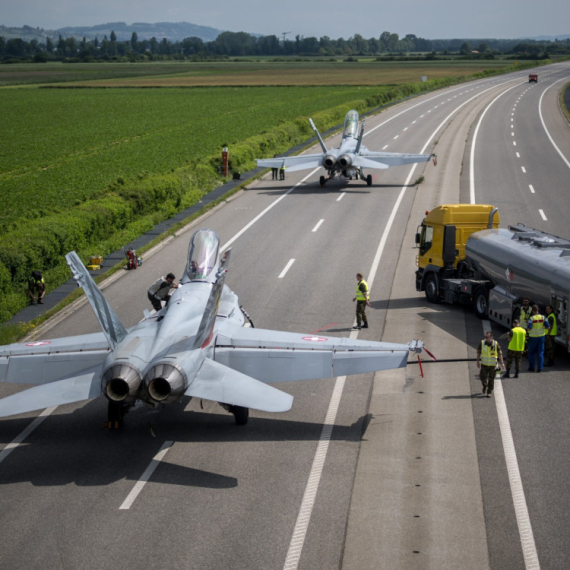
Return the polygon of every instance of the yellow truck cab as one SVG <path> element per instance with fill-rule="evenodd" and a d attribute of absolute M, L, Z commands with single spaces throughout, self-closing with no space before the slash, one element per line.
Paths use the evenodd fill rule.
<path fill-rule="evenodd" d="M 500 222 L 497 210 L 493 205 L 469 204 L 454 204 L 452 205 L 442 205 L 426 213 L 425 217 L 416 234 L 416 243 L 419 248 L 419 254 L 417 258 L 416 287 L 418 291 L 426 291 L 427 299 L 437 303 L 439 286 L 439 278 L 457 271 L 459 263 L 465 259 L 465 245 L 468 238 L 474 233 L 489 228 L 498 228 Z"/>

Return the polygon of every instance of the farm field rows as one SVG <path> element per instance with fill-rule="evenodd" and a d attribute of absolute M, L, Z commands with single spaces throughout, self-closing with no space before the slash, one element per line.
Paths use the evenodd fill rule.
<path fill-rule="evenodd" d="M 38 212 L 42 214 L 74 205 L 105 190 L 108 184 L 120 177 L 129 178 L 143 172 L 160 173 L 183 165 L 186 160 L 209 156 L 220 150 L 222 145 L 235 143 L 271 128 L 284 121 L 303 116 L 378 92 L 379 88 L 358 88 L 350 87 L 278 88 L 266 87 L 238 89 L 217 88 L 184 90 L 174 89 L 91 89 L 87 90 L 17 89 L 0 89 L 0 104 L 3 110 L 2 128 L 4 135 L 0 143 L 0 227 L 7 229 L 10 223 Z"/>

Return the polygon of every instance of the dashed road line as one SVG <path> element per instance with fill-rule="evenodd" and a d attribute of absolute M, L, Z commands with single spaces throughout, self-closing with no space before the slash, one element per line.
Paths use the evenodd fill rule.
<path fill-rule="evenodd" d="M 544 221 L 547 221 L 547 218 L 543 210 L 541 209 L 539 209 L 539 212 L 541 216 Z"/>
<path fill-rule="evenodd" d="M 384 145 L 385 146 L 381 149 L 384 150 L 388 147 L 388 144 Z"/>
<path fill-rule="evenodd" d="M 161 447 L 157 454 L 156 454 L 147 468 L 139 480 L 135 485 L 127 497 L 119 508 L 121 510 L 128 510 L 132 505 L 152 475 L 155 470 L 163 459 L 167 452 L 173 444 L 173 441 L 166 441 Z"/>
<path fill-rule="evenodd" d="M 535 191 L 532 184 L 529 184 L 529 186 L 530 192 L 534 194 L 535 192 Z"/>
<path fill-rule="evenodd" d="M 321 219 L 316 225 L 313 229 L 312 232 L 316 232 L 324 221 L 324 219 Z"/>
<path fill-rule="evenodd" d="M 516 152 L 517 159 L 518 158 L 520 158 L 520 156 L 519 152 Z"/>
<path fill-rule="evenodd" d="M 295 261 L 295 259 L 291 259 L 287 264 L 281 273 L 278 277 L 280 279 L 284 277 L 288 271 Z"/>
<path fill-rule="evenodd" d="M 338 197 L 336 201 L 338 202 L 345 196 L 346 192 L 342 192 L 339 197 Z"/>
<path fill-rule="evenodd" d="M 526 173 L 526 170 L 524 166 L 521 166 L 521 169 L 523 173 Z"/>

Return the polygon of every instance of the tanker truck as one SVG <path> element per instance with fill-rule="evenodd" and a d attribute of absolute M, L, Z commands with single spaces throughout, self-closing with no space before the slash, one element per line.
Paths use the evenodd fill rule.
<path fill-rule="evenodd" d="M 490 205 L 457 204 L 440 206 L 427 213 L 416 234 L 416 244 L 419 249 L 416 274 L 416 291 L 424 291 L 429 303 L 459 303 L 471 305 L 479 318 L 487 318 L 510 329 L 514 318 L 519 318 L 523 298 L 527 297 L 543 310 L 546 305 L 552 306 L 557 319 L 557 332 L 556 341 L 570 351 L 569 325 L 570 319 L 570 241 L 520 224 L 503 229 L 499 227 L 498 209 Z"/>

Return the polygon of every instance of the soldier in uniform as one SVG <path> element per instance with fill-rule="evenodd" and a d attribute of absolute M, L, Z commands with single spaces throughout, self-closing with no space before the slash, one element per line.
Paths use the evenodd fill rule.
<path fill-rule="evenodd" d="M 366 306 L 370 306 L 369 297 L 369 288 L 367 282 L 363 279 L 363 275 L 357 272 L 356 277 L 358 284 L 357 283 L 356 295 L 352 300 L 357 302 L 356 311 L 356 325 L 352 328 L 358 330 L 362 328 L 368 328 L 368 321 L 365 312 Z"/>
<path fill-rule="evenodd" d="M 46 293 L 46 289 L 45 282 L 40 271 L 34 270 L 31 274 L 28 280 L 28 295 L 30 299 L 30 305 L 33 305 L 36 300 L 38 304 L 44 304 L 43 299 Z"/>
<path fill-rule="evenodd" d="M 272 180 L 278 180 L 278 176 L 279 170 L 277 167 L 272 167 Z M 277 154 L 274 154 L 274 158 L 277 158 Z"/>
<path fill-rule="evenodd" d="M 515 363 L 515 370 L 514 379 L 519 377 L 520 368 L 525 345 L 526 334 L 526 330 L 520 326 L 520 321 L 517 319 L 513 319 L 513 328 L 508 333 L 509 344 L 508 347 L 506 363 L 506 372 L 503 378 L 509 378 L 511 365 L 514 360 Z"/>
<path fill-rule="evenodd" d="M 280 177 L 280 180 L 285 180 L 285 172 L 286 168 L 284 162 L 280 169 L 279 173 Z"/>
<path fill-rule="evenodd" d="M 174 282 L 175 278 L 174 274 L 170 273 L 165 277 L 167 278 L 162 277 L 152 284 L 148 291 L 148 298 L 155 310 L 160 311 L 162 307 L 162 301 L 166 301 L 167 305 L 169 298 L 168 294 L 172 288 L 176 288 L 179 286 Z"/>
<path fill-rule="evenodd" d="M 505 369 L 501 348 L 497 341 L 493 340 L 493 336 L 492 331 L 486 331 L 484 339 L 479 344 L 477 348 L 477 366 L 480 370 L 480 377 L 482 384 L 482 393 L 489 398 L 493 391 L 497 366 L 497 362 L 500 362 L 501 368 Z"/>
<path fill-rule="evenodd" d="M 545 337 L 548 332 L 550 325 L 547 319 L 543 315 L 539 314 L 539 309 L 538 305 L 532 305 L 532 313 L 528 323 L 529 345 L 528 349 L 529 365 L 528 372 L 534 372 L 535 368 L 535 355 L 537 358 L 537 372 L 542 372 L 544 360 Z"/>
<path fill-rule="evenodd" d="M 528 341 L 529 337 L 528 332 L 528 322 L 530 318 L 532 313 L 532 309 L 529 298 L 523 298 L 523 303 L 520 310 L 520 326 L 526 331 L 524 351 L 524 356 L 528 356 Z"/>
<path fill-rule="evenodd" d="M 557 321 L 552 306 L 548 305 L 546 309 L 547 320 L 550 326 L 547 334 L 545 338 L 545 351 L 547 359 L 546 366 L 554 366 L 554 360 L 555 338 L 557 334 Z"/>

